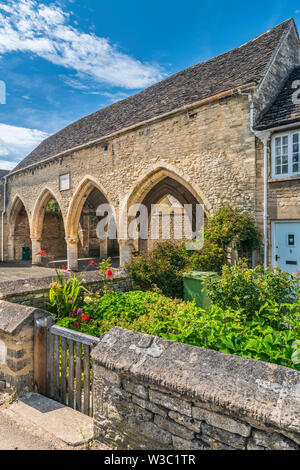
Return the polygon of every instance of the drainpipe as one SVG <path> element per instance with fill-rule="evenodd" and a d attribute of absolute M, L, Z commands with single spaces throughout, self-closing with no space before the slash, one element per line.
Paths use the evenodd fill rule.
<path fill-rule="evenodd" d="M 263 217 L 264 221 L 264 266 L 266 267 L 268 263 L 268 143 L 271 135 L 271 131 L 256 131 L 253 129 L 254 123 L 254 100 L 255 96 L 248 92 L 243 92 L 239 89 L 239 94 L 248 96 L 250 104 L 250 131 L 263 143 L 264 149 L 264 213 Z"/>
<path fill-rule="evenodd" d="M 263 215 L 264 221 L 264 266 L 267 267 L 268 261 L 268 144 L 271 134 L 270 130 L 265 132 L 256 132 L 255 135 L 260 139 L 263 144 L 264 150 L 264 217 Z"/>
<path fill-rule="evenodd" d="M 6 194 L 7 180 L 7 176 L 4 176 L 4 187 L 3 191 L 4 191 L 3 197 L 3 201 L 2 220 L 1 241 L 1 256 L 2 264 L 4 261 L 4 218 L 6 211 Z"/>

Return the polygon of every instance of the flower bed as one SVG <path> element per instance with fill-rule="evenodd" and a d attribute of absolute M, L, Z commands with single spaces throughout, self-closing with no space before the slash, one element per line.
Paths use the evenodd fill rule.
<path fill-rule="evenodd" d="M 278 364 L 300 370 L 299 352 L 296 342 L 300 337 L 300 302 L 285 305 L 284 315 L 277 303 L 267 304 L 249 318 L 244 310 L 223 309 L 214 304 L 206 310 L 199 309 L 193 303 L 174 300 L 157 293 L 151 292 L 134 291 L 125 293 L 117 292 L 86 297 L 83 306 L 57 322 L 58 325 L 98 337 L 115 326 L 162 337 L 170 340 L 215 350 L 220 352 L 242 356 Z"/>

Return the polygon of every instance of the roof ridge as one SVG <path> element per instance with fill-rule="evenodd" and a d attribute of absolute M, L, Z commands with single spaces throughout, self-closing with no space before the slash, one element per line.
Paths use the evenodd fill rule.
<path fill-rule="evenodd" d="M 162 80 L 154 83 L 148 87 L 141 90 L 134 94 L 130 95 L 125 98 L 118 100 L 108 105 L 103 108 L 98 109 L 74 121 L 73 121 L 62 129 L 63 130 L 76 123 L 97 113 L 103 109 L 107 109 L 113 106 L 117 103 L 126 101 L 133 97 L 143 93 L 160 83 L 166 82 L 167 80 L 187 71 L 199 66 L 203 64 L 206 64 L 225 55 L 233 52 L 255 41 L 259 38 L 273 31 L 281 26 L 285 23 L 292 22 L 295 24 L 293 19 L 292 17 L 280 23 L 274 27 L 270 29 L 241 45 L 203 61 L 190 66 L 183 69 L 168 76 Z M 46 137 L 45 141 L 53 135 L 53 134 L 49 135 L 51 136 Z M 59 133 L 60 131 L 56 132 Z"/>
<path fill-rule="evenodd" d="M 45 139 L 15 167 L 13 171 L 26 168 L 25 164 L 29 163 L 36 164 L 69 149 L 86 144 L 101 137 L 108 136 L 115 131 L 132 126 L 137 123 L 158 117 L 176 108 L 184 106 L 251 82 L 259 83 L 264 75 L 282 40 L 293 23 L 295 27 L 294 19 L 290 18 L 239 46 L 209 59 L 181 70 L 150 86 L 121 100 L 112 103 L 74 121 Z"/>

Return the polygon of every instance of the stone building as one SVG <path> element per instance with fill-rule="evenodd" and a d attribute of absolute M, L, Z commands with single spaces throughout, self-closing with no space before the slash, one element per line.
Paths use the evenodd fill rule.
<path fill-rule="evenodd" d="M 39 249 L 48 249 L 56 256 L 67 256 L 69 269 L 77 269 L 78 257 L 120 253 L 121 265 L 129 258 L 132 252 L 143 248 L 144 240 L 133 240 L 128 237 L 127 225 L 134 215 L 128 215 L 128 208 L 143 203 L 148 209 L 167 198 L 178 201 L 177 208 L 185 204 L 202 204 L 206 215 L 211 215 L 225 204 L 253 213 L 264 237 L 265 262 L 292 271 L 300 266 L 300 92 L 300 70 L 299 37 L 294 21 L 289 19 L 240 47 L 182 71 L 136 94 L 85 117 L 46 139 L 6 177 L 4 186 L 5 200 L 3 212 L 2 254 L 3 260 L 21 259 L 24 248 L 30 247 L 33 265 L 40 262 Z M 95 213 L 98 206 L 107 203 L 113 207 L 118 240 L 98 240 L 96 229 L 100 216 Z"/>

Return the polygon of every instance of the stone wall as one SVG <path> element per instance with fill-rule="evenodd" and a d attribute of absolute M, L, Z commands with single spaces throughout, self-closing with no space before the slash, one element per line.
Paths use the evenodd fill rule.
<path fill-rule="evenodd" d="M 49 316 L 49 313 L 32 307 L 27 307 L 10 303 L 4 301 L 0 301 L 0 393 L 10 393 L 15 392 L 18 394 L 22 394 L 33 391 L 34 387 L 33 360 L 34 330 L 34 319 L 40 317 Z"/>
<path fill-rule="evenodd" d="M 9 301 L 10 302 L 33 307 L 48 309 L 49 293 L 50 285 L 54 277 L 46 277 L 39 279 L 9 281 L 0 283 L 0 299 Z M 134 283 L 125 270 L 119 269 L 114 269 L 113 280 L 113 289 L 116 291 L 126 292 L 134 289 Z M 101 292 L 103 288 L 103 281 L 96 270 L 90 272 L 82 273 L 81 277 L 85 288 L 92 292 Z M 65 278 L 70 277 L 70 273 L 64 273 Z"/>
<path fill-rule="evenodd" d="M 100 189 L 104 196 L 115 208 L 119 235 L 121 230 L 119 222 L 127 201 L 133 204 L 142 201 L 158 179 L 154 177 L 159 170 L 162 177 L 169 177 L 184 185 L 198 200 L 203 202 L 208 214 L 215 212 L 223 205 L 229 205 L 253 212 L 255 196 L 255 139 L 249 128 L 250 109 L 247 96 L 235 95 L 194 108 L 191 115 L 185 111 L 179 112 L 171 117 L 159 119 L 147 125 L 122 133 L 107 140 L 108 151 L 104 152 L 102 143 L 92 145 L 59 158 L 42 163 L 33 168 L 8 176 L 8 218 L 17 194 L 24 201 L 31 226 L 31 233 L 35 235 L 35 209 L 40 207 L 38 203 L 47 188 L 59 204 L 65 222 L 66 236 L 72 238 L 73 234 L 68 221 L 74 221 L 79 209 L 75 202 L 77 197 L 86 198 L 91 188 L 88 184 L 92 184 Z M 71 190 L 59 191 L 59 174 L 70 173 Z M 6 217 L 5 234 L 5 256 L 7 257 L 9 226 Z"/>
<path fill-rule="evenodd" d="M 117 449 L 128 449 L 237 450 L 300 450 L 300 373 L 292 369 L 173 342 L 119 328 L 114 328 L 103 336 L 92 354 L 94 381 L 93 395 L 94 403 L 94 424 L 95 438 Z"/>

